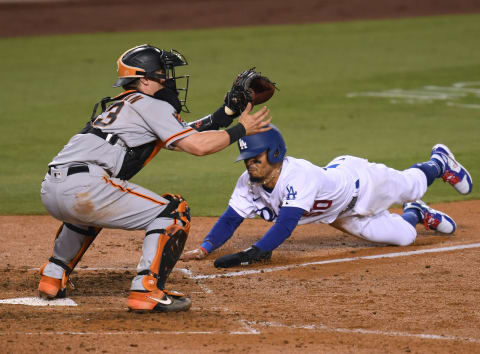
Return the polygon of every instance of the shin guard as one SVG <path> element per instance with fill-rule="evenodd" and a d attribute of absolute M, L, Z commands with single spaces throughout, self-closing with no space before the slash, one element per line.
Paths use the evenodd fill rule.
<path fill-rule="evenodd" d="M 184 228 L 181 226 L 175 224 L 163 229 L 150 230 L 147 234 L 147 236 L 154 233 L 159 233 L 157 249 L 153 260 L 149 269 L 139 272 L 138 275 L 144 275 L 142 282 L 143 286 L 148 290 L 153 290 L 155 287 L 163 290 L 167 279 L 183 251 L 188 235 Z"/>
<path fill-rule="evenodd" d="M 101 230 L 100 228 L 89 227 L 87 231 L 74 225 L 65 223 L 60 226 L 55 239 L 54 254 L 48 261 L 64 269 L 63 273 L 60 278 L 53 276 L 45 275 L 45 269 L 49 263 L 44 264 L 40 270 L 41 278 L 38 289 L 40 296 L 48 299 L 66 297 L 66 287 L 67 283 L 73 289 L 75 288 L 69 277 L 75 267 Z M 69 233 L 73 233 L 77 236 L 77 242 L 80 237 L 82 243 L 76 242 L 68 243 Z M 68 249 L 63 249 L 68 246 L 72 247 Z M 62 235 L 62 231 L 66 233 Z"/>

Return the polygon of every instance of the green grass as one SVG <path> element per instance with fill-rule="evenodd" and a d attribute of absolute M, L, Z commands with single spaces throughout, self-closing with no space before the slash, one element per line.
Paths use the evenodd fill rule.
<path fill-rule="evenodd" d="M 444 101 L 412 103 L 375 97 L 346 97 L 350 92 L 383 91 L 393 89 L 415 90 L 427 85 L 450 86 L 454 83 L 480 81 L 480 14 L 379 21 L 362 21 L 320 24 L 183 31 L 138 32 L 0 39 L 3 93 L 0 97 L 1 141 L 0 214 L 37 214 L 45 212 L 39 197 L 39 189 L 48 163 L 63 146 L 88 120 L 94 103 L 102 97 L 120 92 L 110 87 L 115 79 L 116 59 L 125 50 L 135 45 L 149 43 L 165 48 L 174 48 L 185 54 L 190 64 L 184 71 L 192 75 L 188 104 L 193 113 L 183 115 L 185 120 L 191 121 L 210 113 L 219 106 L 235 75 L 244 69 L 254 66 L 277 82 L 281 89 L 269 103 L 274 120 L 286 138 L 289 155 L 304 158 L 321 165 L 338 155 L 349 154 L 368 158 L 401 169 L 428 158 L 431 146 L 438 142 L 447 143 L 473 176 L 474 184 L 480 183 L 480 110 L 450 106 Z M 235 145 L 215 155 L 201 158 L 163 150 L 133 181 L 159 193 L 181 193 L 189 201 L 194 215 L 219 215 L 224 209 L 244 164 L 232 163 L 238 153 Z M 477 188 L 466 199 L 442 183 L 436 182 L 424 198 L 430 202 L 479 199 L 480 192 Z M 458 103 L 480 104 L 478 94 L 458 99 Z"/>

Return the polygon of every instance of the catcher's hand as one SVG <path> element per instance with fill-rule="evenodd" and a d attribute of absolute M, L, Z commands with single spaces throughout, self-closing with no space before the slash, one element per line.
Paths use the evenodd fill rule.
<path fill-rule="evenodd" d="M 267 261 L 271 258 L 272 252 L 270 251 L 262 251 L 256 246 L 252 245 L 251 247 L 243 251 L 233 254 L 227 255 L 220 257 L 215 260 L 214 265 L 217 268 L 227 268 L 242 265 L 247 265 L 251 264 L 255 262 Z"/>
<path fill-rule="evenodd" d="M 239 115 L 246 107 L 250 101 L 254 106 L 266 102 L 271 98 L 278 87 L 267 76 L 262 76 L 260 72 L 256 72 L 254 67 L 244 71 L 237 76 L 232 86 L 231 90 L 227 92 L 225 99 L 225 112 L 229 115 Z"/>
<path fill-rule="evenodd" d="M 205 258 L 208 254 L 208 253 L 204 248 L 200 247 L 200 248 L 195 249 L 184 253 L 181 255 L 180 260 L 185 261 L 196 260 L 200 260 Z"/>

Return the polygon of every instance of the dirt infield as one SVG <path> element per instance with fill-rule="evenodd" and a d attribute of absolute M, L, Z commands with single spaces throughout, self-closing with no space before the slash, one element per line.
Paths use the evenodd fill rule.
<path fill-rule="evenodd" d="M 328 21 L 346 21 L 358 19 L 392 18 L 445 14 L 454 13 L 480 13 L 480 0 L 311 0 L 250 0 L 236 1 L 214 0 L 182 0 L 168 1 L 146 0 L 83 0 L 29 1 L 0 0 L 0 37 L 58 34 L 107 32 L 120 31 L 222 27 L 253 25 L 289 24 Z"/>
<path fill-rule="evenodd" d="M 180 261 L 168 281 L 171 288 L 187 292 L 194 304 L 189 312 L 177 314 L 134 314 L 127 312 L 126 303 L 129 285 L 141 252 L 143 232 L 104 230 L 86 254 L 73 276 L 77 289 L 69 295 L 79 306 L 73 307 L 36 307 L 21 305 L 0 304 L 0 341 L 4 353 L 33 352 L 133 352 L 152 353 L 167 350 L 174 353 L 189 352 L 282 352 L 383 353 L 387 352 L 476 353 L 480 351 L 480 313 L 478 307 L 480 284 L 478 273 L 480 266 L 479 201 L 434 205 L 450 214 L 458 222 L 458 230 L 453 237 L 439 236 L 418 227 L 419 235 L 415 244 L 408 247 L 388 247 L 372 244 L 341 233 L 325 225 L 306 225 L 298 227 L 290 239 L 275 252 L 271 262 L 252 267 L 218 271 L 211 264 L 216 256 L 246 248 L 262 235 L 270 224 L 259 220 L 245 221 L 228 244 L 205 260 L 186 263 Z M 2 233 L 0 240 L 0 299 L 34 297 L 39 278 L 37 269 L 50 255 L 53 238 L 59 223 L 49 216 L 1 216 Z M 190 249 L 198 245 L 216 219 L 195 217 L 186 249 Z M 245 270 L 255 270 L 253 274 L 238 273 Z"/>

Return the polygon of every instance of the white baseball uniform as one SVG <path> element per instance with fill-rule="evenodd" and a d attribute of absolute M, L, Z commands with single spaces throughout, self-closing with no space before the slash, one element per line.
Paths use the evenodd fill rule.
<path fill-rule="evenodd" d="M 399 215 L 390 213 L 387 209 L 394 204 L 417 200 L 423 196 L 427 188 L 425 173 L 416 168 L 399 171 L 377 163 L 372 163 L 365 159 L 349 156 L 341 156 L 336 158 L 325 167 L 319 167 L 305 160 L 288 157 L 284 159 L 282 169 L 274 189 L 269 193 L 260 184 L 250 183 L 247 170 L 240 177 L 228 204 L 243 218 L 253 218 L 257 215 L 268 221 L 275 221 L 281 207 L 296 207 L 306 210 L 298 224 L 317 223 L 330 224 L 353 235 L 372 241 L 397 245 L 409 245 L 416 239 L 416 229 Z"/>

